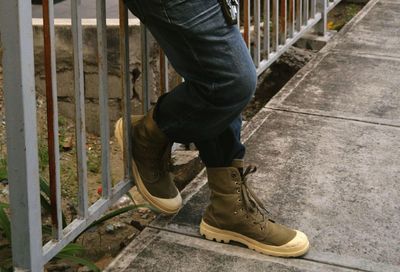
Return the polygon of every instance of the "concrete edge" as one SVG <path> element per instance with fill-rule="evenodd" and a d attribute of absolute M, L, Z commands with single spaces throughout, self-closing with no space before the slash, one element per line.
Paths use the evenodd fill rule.
<path fill-rule="evenodd" d="M 112 262 L 108 265 L 106 269 L 102 270 L 106 272 L 110 271 L 111 267 L 116 268 L 121 271 L 125 269 L 131 263 L 123 256 L 128 256 L 133 259 L 156 238 L 159 231 L 154 229 L 146 228 L 136 237 L 134 239 L 129 245 L 122 250 Z"/>
<path fill-rule="evenodd" d="M 265 107 L 274 111 L 281 111 L 300 114 L 316 116 L 326 118 L 331 118 L 350 121 L 366 123 L 366 124 L 386 126 L 396 128 L 400 128 L 400 122 L 382 118 L 366 117 L 355 116 L 350 114 L 343 114 L 343 112 L 337 111 L 325 111 L 321 110 L 307 109 L 299 108 L 295 106 L 290 106 L 280 105 L 276 106 L 273 105 Z"/>
<path fill-rule="evenodd" d="M 188 246 L 202 250 L 212 251 L 224 255 L 242 258 L 256 261 L 293 267 L 303 269 L 307 269 L 307 271 L 326 271 L 326 269 L 337 271 L 338 266 L 336 265 L 319 261 L 310 260 L 306 258 L 278 258 L 261 254 L 244 247 L 228 244 L 218 243 L 201 238 L 188 236 L 183 234 L 166 231 L 150 230 L 144 230 L 137 238 L 122 251 L 119 255 L 104 271 L 121 271 L 127 268 L 132 261 L 151 243 L 158 237 L 167 242 L 184 246 Z M 340 265 L 341 271 L 354 271 L 352 268 Z"/>
<path fill-rule="evenodd" d="M 395 272 L 399 271 L 400 267 L 388 264 L 374 262 L 367 259 L 350 256 L 344 256 L 330 253 L 322 252 L 315 252 L 311 250 L 305 257 L 306 260 L 337 266 L 366 271 L 381 272 L 379 271 L 391 272 Z"/>

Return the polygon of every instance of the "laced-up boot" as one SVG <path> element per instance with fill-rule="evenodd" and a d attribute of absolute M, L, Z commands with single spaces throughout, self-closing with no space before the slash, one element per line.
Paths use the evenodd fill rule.
<path fill-rule="evenodd" d="M 153 118 L 153 109 L 145 116 L 132 116 L 133 137 L 132 142 L 132 153 L 133 160 L 132 165 L 133 175 L 136 182 L 137 189 L 150 204 L 161 212 L 167 214 L 174 214 L 182 207 L 182 199 L 180 193 L 176 187 L 169 169 L 171 153 L 171 146 L 172 144 L 158 127 Z M 115 136 L 120 146 L 123 148 L 123 123 L 122 118 L 117 121 L 115 128 Z"/>
<path fill-rule="evenodd" d="M 268 218 L 268 213 L 261 202 L 252 191 L 247 184 L 247 176 L 256 171 L 255 167 L 250 166 L 243 170 L 243 160 L 235 160 L 232 167 L 216 168 L 207 168 L 208 181 L 211 192 L 211 204 L 207 207 L 200 225 L 200 233 L 207 239 L 227 243 L 234 241 L 245 245 L 249 248 L 264 254 L 283 257 L 294 257 L 303 255 L 309 250 L 309 242 L 307 236 L 301 232 L 276 223 L 272 220 Z"/>

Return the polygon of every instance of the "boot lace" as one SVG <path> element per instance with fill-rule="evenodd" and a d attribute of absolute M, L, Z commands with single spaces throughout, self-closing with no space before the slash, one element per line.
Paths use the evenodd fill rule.
<path fill-rule="evenodd" d="M 243 205 L 247 213 L 254 214 L 254 224 L 258 224 L 263 225 L 268 221 L 275 222 L 269 218 L 270 213 L 265 207 L 261 201 L 256 195 L 253 191 L 248 185 L 247 179 L 248 175 L 249 175 L 257 171 L 257 167 L 253 165 L 248 165 L 241 175 L 241 180 L 240 184 L 241 190 L 241 197 L 243 200 Z"/>

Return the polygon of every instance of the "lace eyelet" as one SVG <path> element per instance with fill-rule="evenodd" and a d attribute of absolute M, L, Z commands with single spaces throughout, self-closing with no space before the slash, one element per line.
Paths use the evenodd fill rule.
<path fill-rule="evenodd" d="M 239 193 L 240 193 L 240 189 L 237 189 L 236 192 Z"/>

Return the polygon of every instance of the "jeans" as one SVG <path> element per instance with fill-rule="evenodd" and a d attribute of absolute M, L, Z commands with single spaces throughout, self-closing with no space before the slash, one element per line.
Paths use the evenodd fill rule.
<path fill-rule="evenodd" d="M 202 160 L 207 167 L 226 167 L 231 165 L 233 159 L 243 159 L 245 152 L 245 146 L 240 142 L 241 118 L 241 112 L 251 99 L 255 90 L 257 78 L 255 68 L 247 48 L 237 27 L 227 25 L 220 6 L 217 0 L 125 0 L 127 6 L 147 27 L 161 46 L 175 70 L 184 78 L 184 82 L 168 93 L 160 97 L 154 111 L 154 118 L 159 127 L 172 142 L 188 143 L 193 142 L 198 149 Z"/>

